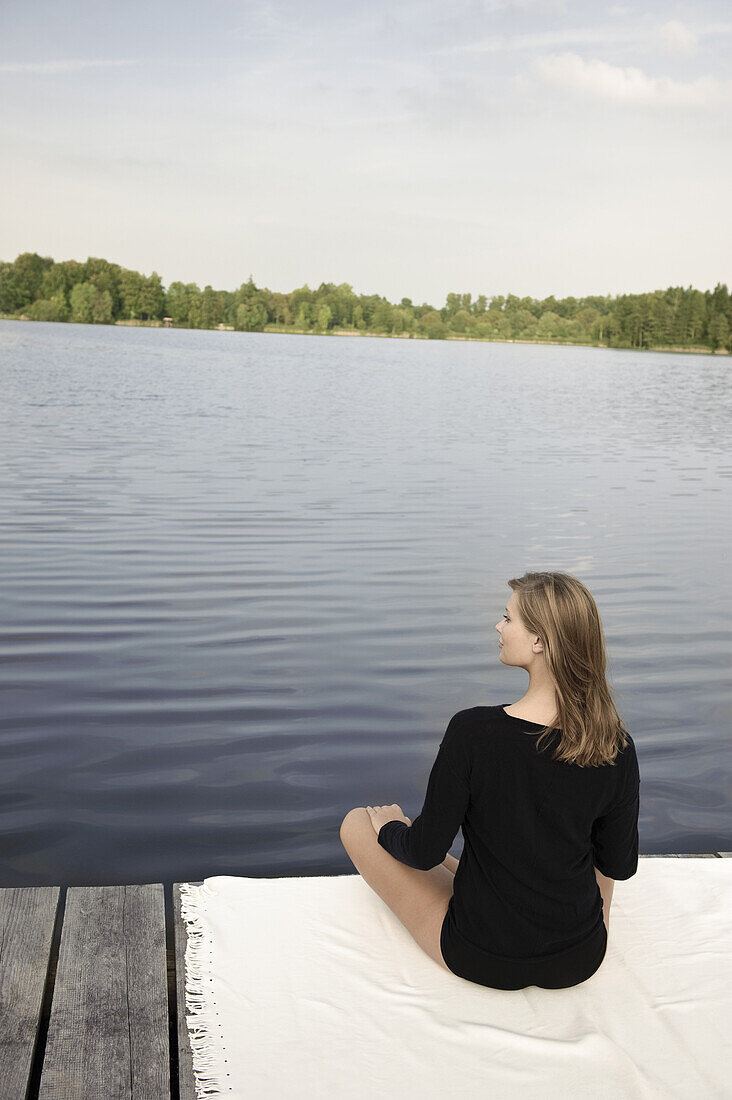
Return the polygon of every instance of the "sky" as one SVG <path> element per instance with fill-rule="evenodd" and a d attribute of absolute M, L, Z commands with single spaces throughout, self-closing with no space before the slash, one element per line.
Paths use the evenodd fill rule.
<path fill-rule="evenodd" d="M 724 0 L 606 4 L 577 0 L 371 0 L 367 3 L 223 0 L 105 4 L 95 0 L 4 0 L 0 6 L 0 170 L 4 184 L 0 218 L 0 261 L 31 251 L 60 260 L 100 257 L 148 275 L 156 270 L 166 287 L 176 280 L 233 291 L 249 279 L 278 292 L 323 282 L 348 283 L 356 292 L 443 306 L 447 292 L 535 297 L 635 293 L 688 285 L 704 290 L 732 280 L 732 68 L 732 7 Z"/>

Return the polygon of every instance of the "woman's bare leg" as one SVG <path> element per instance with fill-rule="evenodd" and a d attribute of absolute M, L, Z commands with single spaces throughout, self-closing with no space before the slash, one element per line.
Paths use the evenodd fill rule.
<path fill-rule="evenodd" d="M 457 869 L 459 862 L 456 858 L 448 854 L 445 859 L 441 865 L 444 866 L 454 875 Z"/>

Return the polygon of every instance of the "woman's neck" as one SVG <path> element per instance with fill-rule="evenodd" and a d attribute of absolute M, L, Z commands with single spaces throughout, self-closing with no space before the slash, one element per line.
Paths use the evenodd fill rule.
<path fill-rule="evenodd" d="M 532 692 L 528 691 L 522 698 L 510 705 L 510 709 L 515 717 L 519 717 L 531 722 L 544 725 L 554 725 L 557 719 L 556 704 L 556 697 L 552 691 L 551 695 L 546 692 Z"/>

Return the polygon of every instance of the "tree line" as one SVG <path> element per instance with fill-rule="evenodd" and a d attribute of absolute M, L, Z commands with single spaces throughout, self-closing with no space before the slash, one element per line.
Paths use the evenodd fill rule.
<path fill-rule="evenodd" d="M 11 262 L 0 262 L 0 313 L 6 317 L 55 322 L 168 324 L 174 327 L 235 330 L 326 333 L 335 331 L 435 339 L 458 338 L 547 341 L 626 348 L 685 347 L 732 351 L 732 300 L 726 284 L 718 283 L 712 292 L 677 286 L 640 294 L 535 299 L 511 294 L 493 296 L 449 293 L 442 309 L 403 298 L 397 305 L 378 295 L 358 295 L 349 284 L 321 283 L 317 290 L 305 285 L 286 294 L 257 287 L 251 277 L 234 292 L 177 281 L 164 288 L 156 271 L 148 276 L 100 258 L 61 261 L 26 252 Z"/>

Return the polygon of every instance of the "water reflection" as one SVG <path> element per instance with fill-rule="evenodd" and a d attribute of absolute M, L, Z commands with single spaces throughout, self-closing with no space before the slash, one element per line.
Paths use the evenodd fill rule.
<path fill-rule="evenodd" d="M 723 581 L 731 533 L 728 366 L 723 357 L 454 342 L 324 338 L 0 322 L 6 417 L 0 448 L 0 522 L 4 607 L 0 638 L 0 886 L 194 880 L 218 874 L 341 874 L 353 870 L 337 838 L 340 819 L 353 805 L 399 801 L 414 818 L 447 719 L 460 708 L 520 697 L 527 677 L 498 661 L 493 628 L 508 593 L 506 580 L 530 568 L 569 570 L 588 584 L 601 606 L 617 703 L 635 738 L 643 774 L 642 852 L 730 850 L 730 586 Z"/>

